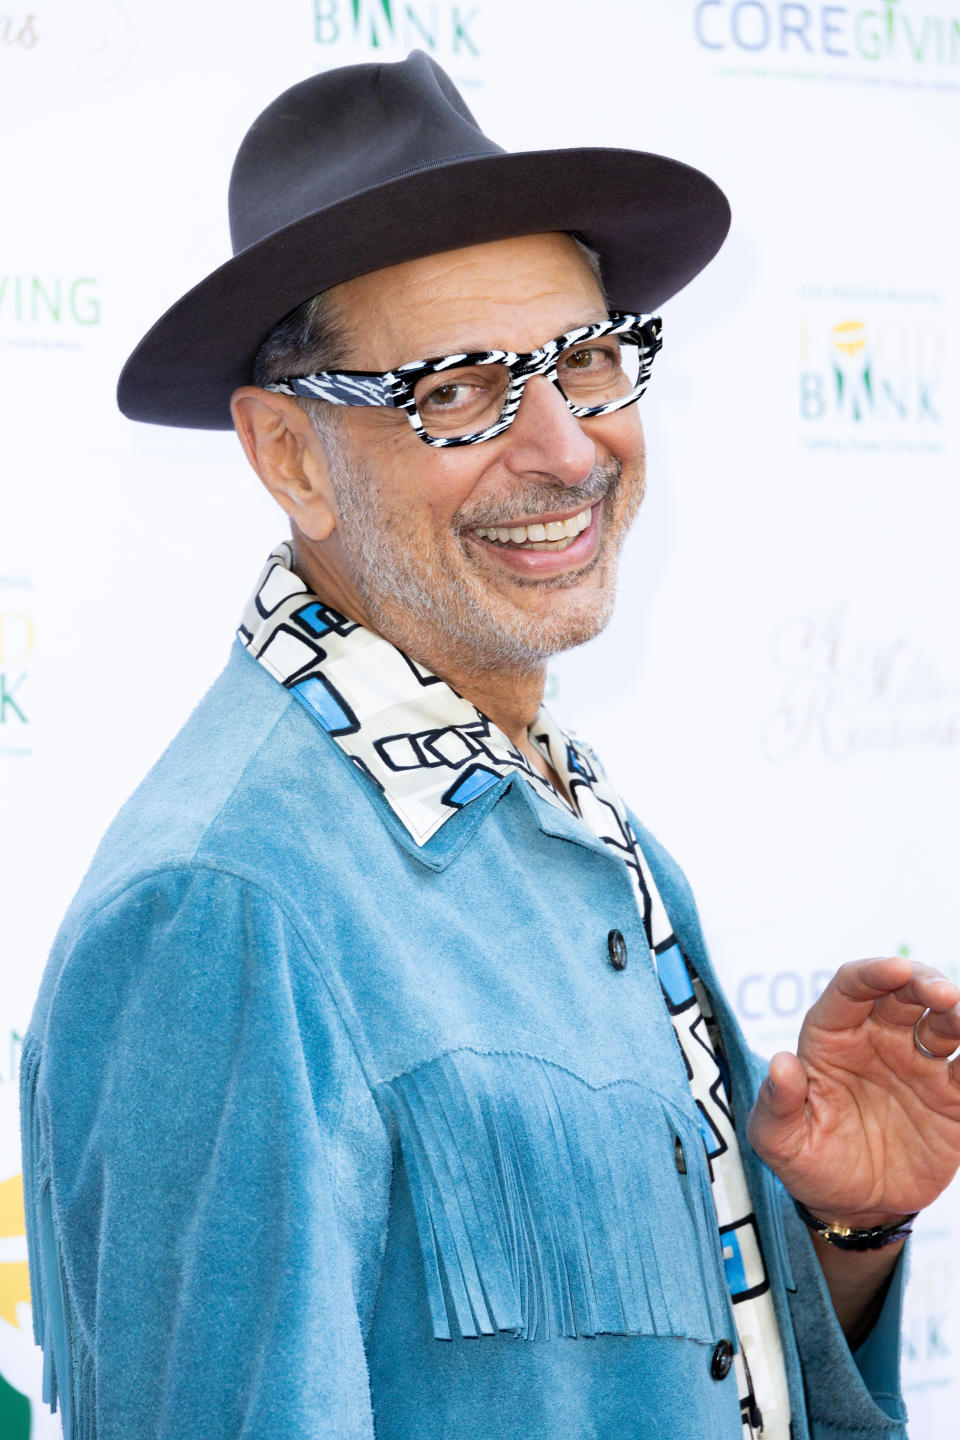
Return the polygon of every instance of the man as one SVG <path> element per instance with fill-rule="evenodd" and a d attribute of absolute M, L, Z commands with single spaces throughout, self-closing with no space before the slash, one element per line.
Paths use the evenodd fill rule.
<path fill-rule="evenodd" d="M 68 1437 L 311 1437 L 474 1440 L 845 1439 L 904 1435 L 896 1372 L 903 1243 L 914 1214 L 950 1182 L 960 1158 L 960 1091 L 950 1054 L 960 1041 L 960 991 L 935 972 L 896 958 L 843 967 L 808 1015 L 796 1054 L 754 1066 L 712 971 L 684 877 L 613 792 L 591 750 L 562 731 L 541 704 L 546 657 L 597 634 L 611 611 L 618 551 L 643 495 L 645 458 L 638 406 L 661 336 L 649 311 L 693 276 L 722 243 L 727 207 L 712 182 L 676 162 L 617 150 L 507 156 L 485 139 L 444 73 L 418 54 L 398 65 L 351 67 L 296 85 L 262 115 L 243 142 L 230 189 L 236 257 L 171 310 L 138 347 L 121 379 L 121 406 L 141 420 L 236 426 L 251 466 L 290 517 L 293 537 L 267 560 L 227 669 L 111 829 L 57 939 L 24 1051 L 24 1139 L 35 1317 Z"/>

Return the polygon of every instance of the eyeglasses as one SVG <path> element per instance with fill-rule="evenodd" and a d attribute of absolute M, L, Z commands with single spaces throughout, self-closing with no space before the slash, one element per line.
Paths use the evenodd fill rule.
<path fill-rule="evenodd" d="M 497 350 L 410 362 L 386 372 L 328 371 L 281 379 L 266 386 L 269 391 L 319 399 L 338 405 L 391 407 L 404 410 L 411 426 L 425 443 L 437 448 L 473 444 L 496 436 L 508 428 L 517 413 L 526 383 L 535 376 L 544 376 L 558 387 L 572 413 L 580 419 L 610 413 L 636 402 L 647 387 L 654 357 L 662 346 L 660 318 L 616 312 L 605 321 L 572 330 L 528 354 Z"/>

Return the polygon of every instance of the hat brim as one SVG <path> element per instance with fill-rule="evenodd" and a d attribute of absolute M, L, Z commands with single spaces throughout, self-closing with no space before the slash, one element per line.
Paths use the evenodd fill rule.
<path fill-rule="evenodd" d="M 715 256 L 730 226 L 729 204 L 719 187 L 699 170 L 663 156 L 621 149 L 594 148 L 490 155 L 453 161 L 403 175 L 301 218 L 237 254 L 176 302 L 147 333 L 125 364 L 118 383 L 118 404 L 127 417 L 145 422 L 208 429 L 230 429 L 229 397 L 238 386 L 252 383 L 255 354 L 276 323 L 311 296 L 361 274 L 434 253 L 523 234 L 573 231 L 600 254 L 609 303 L 617 309 L 649 314 L 689 282 Z"/>

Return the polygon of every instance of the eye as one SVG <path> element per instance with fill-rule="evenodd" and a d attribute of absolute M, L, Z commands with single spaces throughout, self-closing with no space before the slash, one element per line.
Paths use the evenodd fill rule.
<path fill-rule="evenodd" d="M 506 383 L 506 373 L 498 364 L 467 368 L 426 376 L 416 386 L 414 392 L 415 402 L 422 418 L 431 418 L 438 423 L 460 417 L 482 413 L 489 407 L 494 406 Z"/>
<path fill-rule="evenodd" d="M 568 371 L 589 372 L 607 372 L 619 365 L 615 347 L 609 344 L 600 346 L 587 346 L 574 348 L 564 354 L 560 363 L 563 369 Z"/>
<path fill-rule="evenodd" d="M 464 402 L 471 387 L 461 384 L 448 383 L 437 387 L 424 397 L 423 403 L 436 408 L 448 409 Z"/>
<path fill-rule="evenodd" d="M 565 359 L 566 368 L 571 369 L 588 369 L 593 362 L 594 358 L 594 352 L 589 349 L 581 349 L 570 353 Z"/>

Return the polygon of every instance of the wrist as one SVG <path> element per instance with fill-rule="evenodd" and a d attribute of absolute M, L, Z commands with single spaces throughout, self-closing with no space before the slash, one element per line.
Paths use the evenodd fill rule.
<path fill-rule="evenodd" d="M 803 1207 L 820 1222 L 833 1228 L 856 1230 L 895 1227 L 909 1223 L 915 1216 L 903 1212 L 873 1211 L 863 1211 L 852 1213 L 831 1210 L 825 1206 Z"/>
<path fill-rule="evenodd" d="M 892 1216 L 877 1212 L 869 1212 L 851 1216 L 823 1217 L 810 1211 L 806 1206 L 794 1198 L 793 1202 L 799 1216 L 813 1233 L 827 1243 L 839 1249 L 856 1251 L 877 1250 L 902 1241 L 912 1232 L 912 1224 L 917 1212 Z"/>

